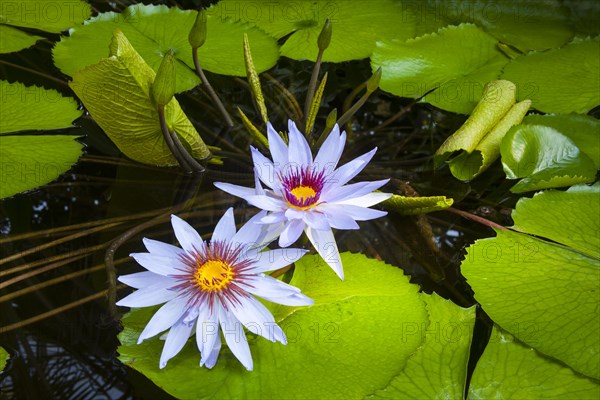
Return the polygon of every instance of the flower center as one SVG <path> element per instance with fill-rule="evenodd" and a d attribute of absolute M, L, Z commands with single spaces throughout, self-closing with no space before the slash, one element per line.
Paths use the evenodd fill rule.
<path fill-rule="evenodd" d="M 208 260 L 203 264 L 197 267 L 197 268 L 193 275 L 193 282 L 201 289 L 205 291 L 220 291 L 227 287 L 234 278 L 234 272 L 229 264 L 220 260 Z"/>
<path fill-rule="evenodd" d="M 289 170 L 286 174 L 280 176 L 284 191 L 284 196 L 287 203 L 292 207 L 297 209 L 304 210 L 313 207 L 319 202 L 319 198 L 324 185 L 324 172 L 311 170 L 310 166 L 301 167 Z"/>

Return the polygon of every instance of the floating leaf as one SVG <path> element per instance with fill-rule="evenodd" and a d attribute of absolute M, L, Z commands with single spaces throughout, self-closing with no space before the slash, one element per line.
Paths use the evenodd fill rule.
<path fill-rule="evenodd" d="M 168 50 L 173 50 L 176 58 L 180 61 L 177 65 L 177 85 L 178 93 L 195 87 L 200 81 L 193 70 L 194 66 L 188 35 L 195 21 L 197 12 L 191 10 L 139 4 L 130 6 L 121 14 L 110 12 L 102 14 L 88 21 L 82 26 L 70 30 L 71 37 L 65 38 L 55 46 L 53 53 L 55 64 L 66 74 L 72 76 L 84 67 L 95 64 L 108 55 L 108 48 L 113 32 L 116 28 L 121 30 L 150 67 L 156 72 Z M 247 24 L 236 23 L 229 20 L 209 16 L 207 22 L 207 39 L 203 46 L 198 49 L 198 56 L 203 69 L 220 74 L 244 76 L 245 72 L 242 42 L 243 34 L 247 33 L 251 43 L 257 70 L 261 72 L 273 66 L 279 57 L 279 51 L 275 40 L 259 30 Z"/>
<path fill-rule="evenodd" d="M 407 196 L 393 195 L 393 196 L 381 204 L 387 209 L 402 215 L 414 215 L 423 214 L 431 212 L 443 210 L 449 207 L 453 204 L 453 199 L 442 196 L 418 197 L 411 197 Z"/>
<path fill-rule="evenodd" d="M 598 37 L 593 39 L 577 40 L 561 48 L 542 52 L 533 52 L 512 60 L 504 69 L 503 78 L 515 82 L 518 88 L 518 99 L 532 99 L 534 108 L 547 113 L 586 113 L 600 103 L 600 39 Z"/>
<path fill-rule="evenodd" d="M 34 35 L 30 35 L 18 29 L 8 26 L 0 25 L 0 53 L 9 53 L 18 51 L 30 47 L 38 40 L 42 39 L 42 37 Z"/>
<path fill-rule="evenodd" d="M 64 97 L 57 91 L 34 86 L 26 86 L 20 83 L 11 83 L 4 81 L 0 81 L 0 134 L 30 130 L 48 130 L 72 127 L 72 121 L 81 116 L 82 112 L 77 109 L 77 102 L 71 98 Z"/>
<path fill-rule="evenodd" d="M 406 39 L 413 37 L 416 30 L 416 21 L 404 12 L 404 4 L 389 0 L 371 0 L 367 2 L 361 0 L 327 1 L 301 0 L 290 2 L 275 2 L 268 0 L 260 0 L 249 2 L 233 0 L 224 0 L 207 10 L 207 14 L 220 18 L 231 18 L 252 23 L 278 39 L 290 35 L 281 49 L 281 55 L 298 60 L 307 59 L 315 62 L 318 52 L 317 39 L 327 19 L 331 19 L 332 33 L 331 41 L 323 56 L 323 62 L 338 62 L 369 57 L 372 53 L 377 40 L 383 37 Z M 254 50 L 254 43 L 251 39 L 254 57 L 259 59 Z"/>
<path fill-rule="evenodd" d="M 81 0 L 56 1 L 38 0 L 20 0 L 15 2 L 7 1 L 3 1 L 0 7 L 0 23 L 21 27 L 37 29 L 54 33 L 59 33 L 71 27 L 79 24 L 91 16 L 91 5 Z"/>
<path fill-rule="evenodd" d="M 421 326 L 412 326 L 414 333 L 425 336 L 423 344 L 412 357 L 408 360 L 406 368 L 385 387 L 374 393 L 374 398 L 397 399 L 462 399 L 465 388 L 470 348 L 475 320 L 475 307 L 464 309 L 434 293 L 433 295 L 422 295 L 429 314 L 429 325 L 425 328 Z"/>
<path fill-rule="evenodd" d="M 111 46 L 111 57 L 102 59 L 99 63 L 88 67 L 76 73 L 70 85 L 82 101 L 94 119 L 123 153 L 134 160 L 144 163 L 158 165 L 176 165 L 177 163 L 164 140 L 156 107 L 150 101 L 150 87 L 155 78 L 155 73 L 144 61 L 121 32 L 116 31 Z M 210 152 L 189 120 L 183 112 L 177 101 L 174 97 L 165 108 L 167 124 L 171 130 L 176 132 L 191 149 L 191 155 L 200 159 L 210 157 Z"/>
<path fill-rule="evenodd" d="M 600 121 L 593 117 L 585 115 L 575 114 L 565 114 L 561 115 L 529 115 L 524 118 L 521 124 L 534 125 L 541 125 L 553 128 L 573 141 L 580 150 L 593 160 L 597 168 L 600 168 Z"/>
<path fill-rule="evenodd" d="M 482 96 L 484 86 L 487 82 L 497 79 L 502 68 L 508 60 L 497 48 L 497 40 L 472 24 L 462 24 L 441 29 L 437 32 L 406 41 L 392 40 L 383 40 L 378 42 L 371 59 L 372 70 L 382 67 L 383 71 L 380 88 L 398 96 L 418 98 L 433 90 L 422 100 L 445 110 L 469 114 Z"/>
<path fill-rule="evenodd" d="M 468 399 L 472 400 L 497 398 L 506 399 L 585 399 L 594 400 L 600 398 L 600 385 L 590 379 L 573 372 L 570 368 L 542 355 L 535 350 L 516 341 L 513 336 L 495 326 L 490 340 L 477 364 L 470 382 Z"/>
<path fill-rule="evenodd" d="M 4 348 L 0 347 L 0 371 L 1 373 L 4 369 L 6 365 L 7 360 L 9 356 L 9 355 L 5 350 Z"/>
<path fill-rule="evenodd" d="M 247 372 L 227 348 L 223 348 L 216 365 L 212 370 L 199 367 L 199 356 L 194 339 L 190 340 L 179 355 L 162 370 L 157 367 L 164 342 L 156 338 L 135 345 L 137 338 L 152 314 L 152 309 L 133 310 L 123 318 L 124 331 L 119 336 L 122 344 L 119 348 L 120 361 L 141 372 L 169 393 L 180 399 L 217 398 L 295 398 L 360 399 L 386 385 L 406 364 L 409 357 L 423 341 L 422 337 L 406 327 L 420 327 L 427 322 L 427 313 L 417 286 L 411 284 L 401 270 L 358 254 L 341 254 L 347 278 L 342 283 L 319 256 L 306 256 L 297 263 L 291 284 L 302 288 L 303 293 L 315 300 L 315 306 L 299 308 L 280 306 L 272 307 L 275 318 L 287 335 L 288 346 L 271 343 L 259 337 L 248 338 L 254 362 L 254 371 Z"/>
<path fill-rule="evenodd" d="M 504 230 L 497 231 L 497 237 L 479 240 L 467 249 L 467 256 L 461 265 L 462 272 L 475 292 L 475 297 L 492 320 L 523 342 L 548 356 L 560 360 L 578 372 L 596 379 L 600 378 L 600 343 L 597 339 L 597 328 L 600 324 L 599 256 L 600 242 L 600 214 L 597 209 L 600 202 L 600 184 L 590 187 L 581 185 L 571 188 L 566 192 L 548 191 L 518 202 L 514 213 L 515 227 L 528 234 Z"/>
<path fill-rule="evenodd" d="M 505 137 L 501 146 L 501 154 L 504 171 L 509 179 L 524 178 L 510 189 L 517 193 L 548 188 L 569 186 L 574 184 L 594 181 L 596 174 L 596 167 L 593 161 L 575 145 L 573 141 L 553 128 L 537 125 L 521 125 L 513 128 Z"/>

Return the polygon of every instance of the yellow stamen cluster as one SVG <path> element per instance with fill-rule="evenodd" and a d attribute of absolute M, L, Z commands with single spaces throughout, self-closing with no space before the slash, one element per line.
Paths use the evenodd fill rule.
<path fill-rule="evenodd" d="M 311 187 L 307 186 L 298 186 L 290 191 L 290 192 L 294 197 L 300 201 L 302 201 L 302 198 L 309 199 L 307 198 L 313 197 L 316 195 L 316 191 Z"/>
<path fill-rule="evenodd" d="M 218 260 L 210 260 L 198 266 L 193 276 L 193 281 L 196 286 L 205 291 L 220 291 L 227 287 L 234 278 L 234 273 L 231 267 L 225 262 Z"/>

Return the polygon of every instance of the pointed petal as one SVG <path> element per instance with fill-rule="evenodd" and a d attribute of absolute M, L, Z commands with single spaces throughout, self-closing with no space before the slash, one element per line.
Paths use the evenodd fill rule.
<path fill-rule="evenodd" d="M 267 124 L 267 130 L 269 146 L 269 149 L 271 153 L 275 167 L 278 168 L 283 168 L 288 162 L 288 148 L 279 134 L 273 127 L 269 121 Z"/>
<path fill-rule="evenodd" d="M 325 214 L 317 211 L 310 211 L 304 213 L 304 221 L 309 227 L 320 230 L 327 230 L 331 228 L 331 227 Z"/>
<path fill-rule="evenodd" d="M 194 253 L 198 249 L 199 249 L 203 241 L 197 231 L 192 227 L 187 222 L 180 218 L 172 214 L 171 221 L 175 235 L 181 246 L 187 253 Z"/>
<path fill-rule="evenodd" d="M 231 243 L 245 247 L 247 249 L 261 249 L 263 248 L 277 238 L 283 228 L 283 223 L 265 224 L 257 223 L 266 216 L 267 211 L 261 211 L 251 218 L 247 223 L 242 226 L 236 235 L 231 239 Z"/>
<path fill-rule="evenodd" d="M 247 370 L 251 371 L 253 368 L 253 362 L 247 340 L 241 323 L 235 318 L 233 314 L 222 309 L 219 309 L 219 320 L 221 324 L 221 328 L 227 344 L 232 352 L 244 366 Z"/>
<path fill-rule="evenodd" d="M 327 220 L 331 226 L 336 229 L 352 230 L 359 229 L 359 225 L 358 225 L 353 217 L 341 206 L 334 204 L 325 203 L 320 205 L 319 208 L 326 216 Z"/>
<path fill-rule="evenodd" d="M 133 307 L 137 308 L 142 307 L 146 307 L 161 304 L 173 299 L 178 295 L 177 291 L 168 288 L 177 284 L 172 280 L 166 280 L 158 284 L 152 285 L 138 290 L 130 294 L 116 303 L 117 306 Z"/>
<path fill-rule="evenodd" d="M 387 212 L 358 206 L 343 204 L 337 204 L 328 204 L 325 212 L 328 213 L 332 212 L 331 210 L 335 210 L 333 212 L 337 212 L 345 214 L 357 221 L 363 221 L 370 220 L 382 217 L 388 214 Z"/>
<path fill-rule="evenodd" d="M 161 369 L 165 367 L 168 361 L 173 357 L 179 353 L 186 343 L 190 336 L 194 323 L 187 323 L 180 321 L 169 330 L 161 355 L 159 365 Z"/>
<path fill-rule="evenodd" d="M 213 354 L 218 343 L 217 356 L 221 346 L 219 326 L 216 312 L 211 312 L 207 304 L 205 302 L 199 313 L 196 332 L 196 338 L 197 346 L 201 354 L 200 366 L 208 363 L 208 361 Z M 209 368 L 213 367 L 216 360 L 216 356 L 215 360 Z"/>
<path fill-rule="evenodd" d="M 363 196 L 354 198 L 350 198 L 336 202 L 336 204 L 351 205 L 363 207 L 369 207 L 379 203 L 388 199 L 393 196 L 391 193 L 374 192 Z"/>
<path fill-rule="evenodd" d="M 138 345 L 144 340 L 152 337 L 168 329 L 176 323 L 183 315 L 187 308 L 187 297 L 178 297 L 164 304 L 153 316 L 147 324 L 138 339 Z"/>
<path fill-rule="evenodd" d="M 285 202 L 281 200 L 265 195 L 256 195 L 255 194 L 244 197 L 247 202 L 252 205 L 258 208 L 269 211 L 282 211 L 285 207 Z"/>
<path fill-rule="evenodd" d="M 308 143 L 301 132 L 297 128 L 295 124 L 291 119 L 288 123 L 289 145 L 288 150 L 288 161 L 290 166 L 296 167 L 307 166 L 312 163 L 312 154 Z"/>
<path fill-rule="evenodd" d="M 332 230 L 316 230 L 309 227 L 306 232 L 309 239 L 319 254 L 323 259 L 343 281 L 344 278 L 344 272 L 336 242 Z"/>
<path fill-rule="evenodd" d="M 234 217 L 233 208 L 229 208 L 221 218 L 215 227 L 213 234 L 210 241 L 218 241 L 229 242 L 236 232 L 236 227 Z"/>
<path fill-rule="evenodd" d="M 155 255 L 172 257 L 176 258 L 180 255 L 185 254 L 184 250 L 176 246 L 162 242 L 146 238 L 143 238 L 143 242 L 147 250 L 151 253 Z"/>
<path fill-rule="evenodd" d="M 181 272 L 180 270 L 186 266 L 178 258 L 159 256 L 149 253 L 133 253 L 129 255 L 143 267 L 152 272 L 164 276 L 173 275 Z"/>
<path fill-rule="evenodd" d="M 229 306 L 232 312 L 239 321 L 250 331 L 264 337 L 272 342 L 279 341 L 285 344 L 287 342 L 284 334 L 280 327 L 276 324 L 274 318 L 270 312 L 266 307 L 253 297 L 240 299 L 241 304 L 233 305 Z"/>
<path fill-rule="evenodd" d="M 347 163 L 340 167 L 331 175 L 327 176 L 326 181 L 327 188 L 332 187 L 339 187 L 344 185 L 361 172 L 370 161 L 378 149 L 374 147 L 374 149 Z"/>
<path fill-rule="evenodd" d="M 325 193 L 321 196 L 324 202 L 333 203 L 347 199 L 357 197 L 361 197 L 378 189 L 389 181 L 389 179 L 384 179 L 384 180 L 368 182 L 358 182 L 341 187 L 333 188 Z"/>
<path fill-rule="evenodd" d="M 161 282 L 165 278 L 161 275 L 159 275 L 149 271 L 140 272 L 126 275 L 119 276 L 118 279 L 120 282 L 124 283 L 129 286 L 137 289 L 153 285 Z"/>
<path fill-rule="evenodd" d="M 280 297 L 270 297 L 260 296 L 266 300 L 275 303 L 290 306 L 306 306 L 313 305 L 314 301 L 302 293 L 298 293 L 290 296 Z"/>
<path fill-rule="evenodd" d="M 267 215 L 261 218 L 258 222 L 258 223 L 263 224 L 269 224 L 286 221 L 287 219 L 285 212 L 275 212 Z"/>
<path fill-rule="evenodd" d="M 239 283 L 239 286 L 243 286 L 244 290 L 261 297 L 265 296 L 272 297 L 280 297 L 289 296 L 300 292 L 300 289 L 269 276 L 262 274 L 245 278 L 244 281 Z"/>
<path fill-rule="evenodd" d="M 295 219 L 290 221 L 289 221 L 281 233 L 279 239 L 279 244 L 281 247 L 285 247 L 289 246 L 295 242 L 300 236 L 305 226 L 305 222 L 303 220 Z"/>
<path fill-rule="evenodd" d="M 295 219 L 303 219 L 304 215 L 307 211 L 300 210 L 292 208 L 288 208 L 285 212 L 285 217 L 290 220 Z"/>
<path fill-rule="evenodd" d="M 220 334 L 217 334 L 216 339 L 213 345 L 212 349 L 208 349 L 208 354 L 205 356 L 203 355 L 200 362 L 200 366 L 205 366 L 210 369 L 213 368 L 216 363 L 222 345 L 221 341 Z"/>
<path fill-rule="evenodd" d="M 292 263 L 297 261 L 308 252 L 308 250 L 293 248 L 286 248 L 284 249 L 278 249 L 261 252 L 256 255 L 255 262 L 251 271 L 253 273 L 259 273 L 276 270 L 284 267 Z"/>
<path fill-rule="evenodd" d="M 346 133 L 344 132 L 340 133 L 338 125 L 336 124 L 319 150 L 314 162 L 315 166 L 320 170 L 323 170 L 330 173 L 334 171 L 338 163 L 344 148 L 346 140 Z"/>
<path fill-rule="evenodd" d="M 250 148 L 253 160 L 255 174 L 259 177 L 261 181 L 272 189 L 276 180 L 276 171 L 273 162 L 260 153 L 258 150 L 251 146 Z"/>
<path fill-rule="evenodd" d="M 255 188 L 249 188 L 237 185 L 227 183 L 219 182 L 215 182 L 214 185 L 219 189 L 234 196 L 239 197 L 243 199 L 248 196 L 256 194 Z"/>

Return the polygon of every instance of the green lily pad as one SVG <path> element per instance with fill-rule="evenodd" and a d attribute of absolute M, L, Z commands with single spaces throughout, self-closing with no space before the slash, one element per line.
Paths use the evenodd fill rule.
<path fill-rule="evenodd" d="M 569 368 L 539 353 L 534 349 L 520 343 L 510 334 L 495 326 L 492 333 L 491 339 L 478 362 L 470 382 L 468 400 L 497 398 L 506 399 L 570 399 L 595 400 L 600 397 L 600 386 L 597 382 L 576 373 Z"/>
<path fill-rule="evenodd" d="M 103 59 L 98 63 L 75 73 L 70 86 L 82 101 L 94 119 L 123 153 L 130 158 L 142 163 L 166 166 L 177 164 L 164 139 L 160 125 L 157 109 L 150 100 L 150 85 L 154 82 L 155 73 L 144 61 L 121 32 L 116 30 L 111 47 L 111 57 Z M 188 145 L 192 156 L 200 159 L 210 157 L 210 152 L 189 120 L 174 97 L 164 108 L 168 127 L 177 133 L 183 143 Z"/>
<path fill-rule="evenodd" d="M 427 323 L 427 312 L 416 285 L 411 284 L 401 270 L 358 254 L 343 253 L 341 257 L 346 273 L 346 280 L 341 282 L 319 256 L 305 256 L 297 264 L 291 284 L 301 288 L 305 294 L 315 300 L 315 306 L 298 308 L 282 306 L 272 307 L 275 319 L 287 334 L 288 342 L 286 346 L 272 343 L 260 337 L 248 337 L 254 362 L 254 371 L 248 373 L 224 345 L 215 367 L 211 370 L 199 367 L 199 356 L 194 339 L 190 340 L 179 355 L 161 370 L 157 367 L 164 342 L 155 338 L 136 345 L 136 340 L 152 314 L 153 309 L 135 309 L 122 319 L 124 330 L 119 337 L 122 344 L 118 350 L 122 362 L 144 374 L 167 392 L 180 399 L 219 398 L 295 398 L 360 399 L 384 386 L 406 366 L 409 357 L 423 341 L 421 335 L 407 330 L 408 325 L 419 327 Z"/>
<path fill-rule="evenodd" d="M 3 1 L 0 7 L 0 23 L 21 27 L 37 29 L 44 31 L 55 33 L 59 33 L 71 27 L 79 24 L 90 17 L 92 12 L 90 4 L 80 0 L 57 1 L 37 0 L 20 0 L 18 1 Z"/>
<path fill-rule="evenodd" d="M 8 26 L 0 24 L 0 53 L 9 53 L 19 51 L 29 47 L 35 44 L 37 40 L 43 39 L 42 37 L 28 34 L 18 29 Z"/>
<path fill-rule="evenodd" d="M 71 37 L 62 39 L 53 50 L 54 63 L 66 74 L 72 76 L 87 66 L 95 64 L 108 55 L 108 49 L 114 30 L 118 28 L 122 31 L 150 67 L 156 72 L 168 50 L 173 50 L 177 59 L 177 92 L 188 90 L 199 84 L 199 79 L 195 73 L 188 36 L 196 17 L 195 11 L 149 5 L 131 5 L 121 14 L 111 12 L 103 13 L 88 21 L 83 25 L 70 30 Z M 203 69 L 220 74 L 240 76 L 246 76 L 243 53 L 243 34 L 247 33 L 251 44 L 257 70 L 261 72 L 271 68 L 276 62 L 279 56 L 279 50 L 275 39 L 248 24 L 237 23 L 230 20 L 209 16 L 207 20 L 207 40 L 197 53 Z"/>
<path fill-rule="evenodd" d="M 533 52 L 515 59 L 505 66 L 502 78 L 515 82 L 519 88 L 517 99 L 532 99 L 532 107 L 546 113 L 586 113 L 600 103 L 600 40 L 597 36 L 593 39 L 577 39 L 561 48 L 542 52 Z"/>
<path fill-rule="evenodd" d="M 415 215 L 428 213 L 443 210 L 452 206 L 454 200 L 445 196 L 413 197 L 396 195 L 393 196 L 381 204 L 388 210 L 395 212 L 402 215 Z"/>
<path fill-rule="evenodd" d="M 11 83 L 0 80 L 0 134 L 30 130 L 46 130 L 66 128 L 71 127 L 73 121 L 83 113 L 77 109 L 78 105 L 75 99 L 64 97 L 57 91 L 34 86 L 26 86 L 20 83 Z"/>
<path fill-rule="evenodd" d="M 0 347 L 0 371 L 1 373 L 4 369 L 6 365 L 7 360 L 9 356 L 9 355 L 4 348 Z"/>
<path fill-rule="evenodd" d="M 600 260 L 598 256 L 600 245 L 600 214 L 597 209 L 600 202 L 600 185 L 590 186 L 581 185 L 572 188 L 566 192 L 548 191 L 518 202 L 514 213 L 515 227 L 528 234 L 504 230 L 497 230 L 497 237 L 479 240 L 467 249 L 467 255 L 462 264 L 462 272 L 475 292 L 475 298 L 494 321 L 521 341 L 548 356 L 559 360 L 578 372 L 596 379 L 600 379 L 600 343 L 597 339 L 597 328 L 600 324 Z"/>
<path fill-rule="evenodd" d="M 415 36 L 417 22 L 407 14 L 402 3 L 389 0 L 371 0 L 367 2 L 361 0 L 327 1 L 301 0 L 290 2 L 275 2 L 268 0 L 262 0 L 247 2 L 232 0 L 224 0 L 207 10 L 208 14 L 220 18 L 230 18 L 251 23 L 278 39 L 290 35 L 281 48 L 281 55 L 298 60 L 307 59 L 315 62 L 318 52 L 317 39 L 325 21 L 329 18 L 332 24 L 332 35 L 330 44 L 323 56 L 323 61 L 336 62 L 365 58 L 372 54 L 377 39 L 386 38 L 408 39 Z"/>
<path fill-rule="evenodd" d="M 523 178 L 510 190 L 517 193 L 548 188 L 564 187 L 579 183 L 591 182 L 595 180 L 597 168 L 593 161 L 575 145 L 573 141 L 553 128 L 539 125 L 520 125 L 511 129 L 502 142 L 500 151 L 504 170 L 509 179 Z"/>
<path fill-rule="evenodd" d="M 380 88 L 393 94 L 404 97 L 419 98 L 432 90 L 434 91 L 421 100 L 445 110 L 467 114 L 472 111 L 482 96 L 484 85 L 498 77 L 502 68 L 508 60 L 497 48 L 497 40 L 474 25 L 470 24 L 462 24 L 441 29 L 437 32 L 406 41 L 392 39 L 379 41 L 370 61 L 373 71 L 380 67 L 383 69 Z"/>
<path fill-rule="evenodd" d="M 550 126 L 572 140 L 579 149 L 594 161 L 597 168 L 600 168 L 600 121 L 593 117 L 585 115 L 575 114 L 559 114 L 555 115 L 529 115 L 524 118 L 521 124 Z"/>
<path fill-rule="evenodd" d="M 426 329 L 418 326 L 413 327 L 415 332 L 425 337 L 423 344 L 409 360 L 405 369 L 384 388 L 374 393 L 374 398 L 397 399 L 462 399 L 465 389 L 470 348 L 475 320 L 475 306 L 467 309 L 462 308 L 434 293 L 433 295 L 422 295 L 427 307 L 430 322 Z"/>

